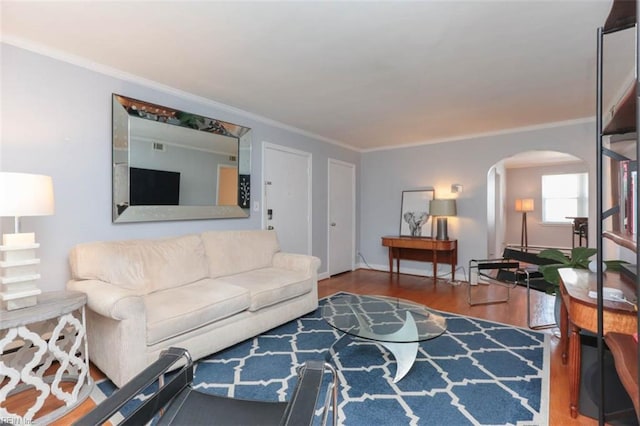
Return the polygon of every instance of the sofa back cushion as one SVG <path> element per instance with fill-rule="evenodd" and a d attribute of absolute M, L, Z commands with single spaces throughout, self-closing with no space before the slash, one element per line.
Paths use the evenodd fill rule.
<path fill-rule="evenodd" d="M 74 279 L 95 279 L 111 283 L 120 287 L 147 293 L 188 284 L 207 277 L 208 269 L 204 248 L 200 235 L 188 235 L 179 237 L 157 240 L 137 240 L 83 243 L 73 248 L 70 254 L 71 273 Z"/>
<path fill-rule="evenodd" d="M 202 237 L 209 265 L 209 276 L 213 278 L 230 275 L 271 266 L 274 254 L 279 251 L 279 245 L 275 231 L 259 230 L 245 230 L 241 231 L 211 231 L 203 233 Z"/>

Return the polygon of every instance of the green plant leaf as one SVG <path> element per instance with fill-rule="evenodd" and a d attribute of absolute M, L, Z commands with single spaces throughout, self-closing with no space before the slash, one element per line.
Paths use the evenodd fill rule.
<path fill-rule="evenodd" d="M 584 268 L 588 268 L 589 258 L 598 252 L 595 248 L 581 247 L 574 247 L 571 252 L 571 262 L 576 265 L 581 265 L 579 266 L 585 265 Z"/>
<path fill-rule="evenodd" d="M 542 273 L 545 280 L 546 281 L 559 287 L 559 282 L 560 278 L 558 270 L 564 267 L 568 267 L 564 264 L 553 264 L 549 265 L 541 265 L 538 271 Z"/>
<path fill-rule="evenodd" d="M 571 262 L 569 258 L 560 251 L 556 249 L 545 249 L 538 254 L 538 257 L 553 260 L 563 265 L 570 266 Z"/>
<path fill-rule="evenodd" d="M 603 262 L 607 265 L 607 270 L 617 272 L 615 271 L 620 271 L 622 263 L 623 264 L 628 264 L 628 262 L 620 260 L 606 260 Z"/>

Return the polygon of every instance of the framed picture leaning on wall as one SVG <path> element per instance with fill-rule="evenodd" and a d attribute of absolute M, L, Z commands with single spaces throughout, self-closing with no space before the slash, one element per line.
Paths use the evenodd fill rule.
<path fill-rule="evenodd" d="M 431 217 L 429 213 L 429 204 L 430 200 L 434 199 L 434 189 L 427 190 L 408 190 L 402 192 L 400 231 L 400 236 L 423 237 L 431 237 Z"/>

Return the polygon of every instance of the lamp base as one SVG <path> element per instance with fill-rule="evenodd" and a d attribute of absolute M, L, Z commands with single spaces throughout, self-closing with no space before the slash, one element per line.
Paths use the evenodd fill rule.
<path fill-rule="evenodd" d="M 13 310 L 37 305 L 37 295 L 41 294 L 41 290 L 37 286 L 37 281 L 41 278 L 36 269 L 40 261 L 35 255 L 35 251 L 39 246 L 35 241 L 35 235 L 31 233 L 18 233 L 14 234 L 4 234 L 0 248 L 0 300 L 4 310 Z"/>
<path fill-rule="evenodd" d="M 448 234 L 448 225 L 447 218 L 445 217 L 438 217 L 437 220 L 437 234 L 436 239 L 439 240 L 447 240 L 449 239 Z"/>

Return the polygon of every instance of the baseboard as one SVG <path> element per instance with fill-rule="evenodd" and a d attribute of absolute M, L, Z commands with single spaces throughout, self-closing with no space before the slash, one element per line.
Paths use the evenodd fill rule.
<path fill-rule="evenodd" d="M 433 275 L 431 265 L 431 263 L 425 263 L 430 267 L 426 268 L 412 268 L 401 266 L 401 273 L 409 275 L 422 276 L 431 278 Z M 377 264 L 369 264 L 362 262 L 360 262 L 355 265 L 355 269 L 374 270 L 374 271 L 389 272 L 389 268 L 388 264 L 383 265 Z M 438 275 L 438 279 L 450 279 L 451 277 L 450 265 L 446 264 L 442 264 L 443 268 L 446 268 L 446 272 L 439 269 L 440 271 Z M 459 271 L 461 267 L 457 265 L 456 270 L 456 275 L 457 281 L 466 281 L 465 270 Z M 318 275 L 318 279 L 321 280 L 330 278 L 329 272 L 323 272 Z"/>
<path fill-rule="evenodd" d="M 415 268 L 401 266 L 400 270 L 402 274 L 430 277 L 433 277 L 432 264 L 427 261 L 424 268 Z M 389 268 L 388 264 L 381 265 L 379 264 L 366 264 L 361 262 L 356 265 L 358 269 L 365 269 L 385 272 L 389 272 Z M 448 264 L 439 264 L 438 279 L 444 279 L 451 278 L 451 266 Z M 460 270 L 459 272 L 460 266 L 456 266 L 456 276 L 457 280 L 466 279 L 465 272 Z M 394 265 L 394 273 L 396 272 Z M 461 272 L 461 276 L 457 274 Z M 439 267 L 442 266 L 442 269 Z"/>

